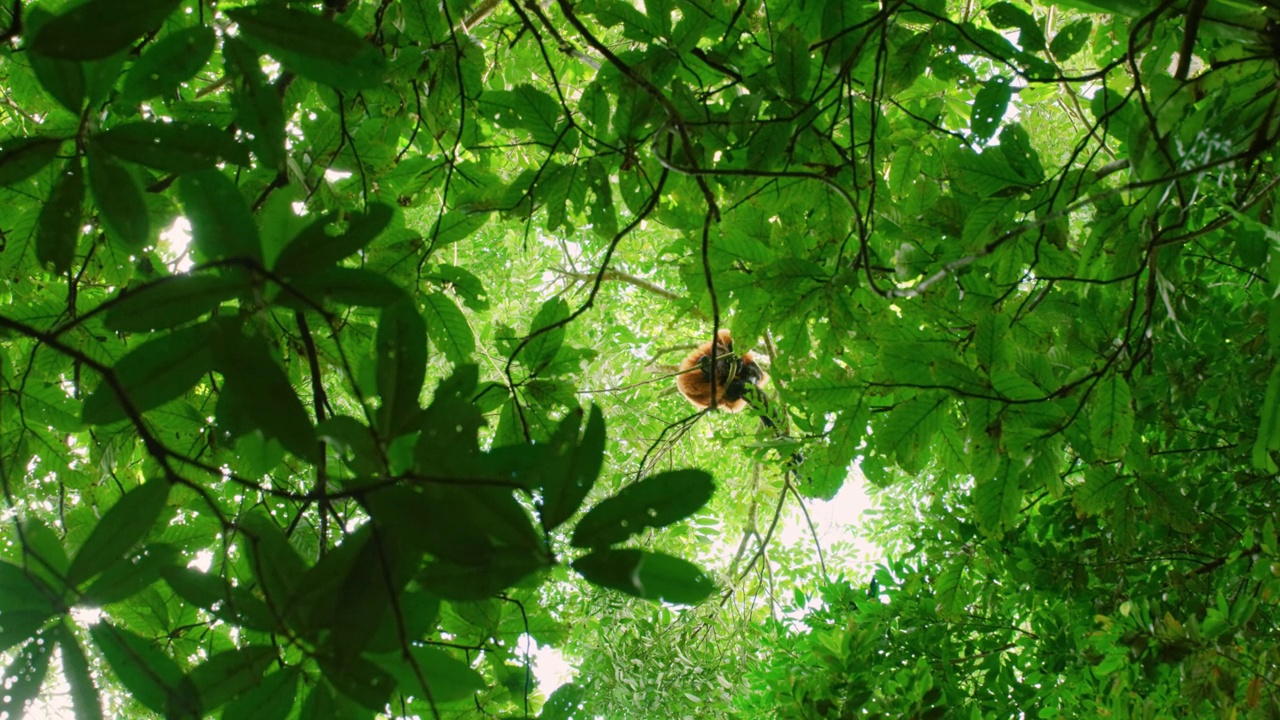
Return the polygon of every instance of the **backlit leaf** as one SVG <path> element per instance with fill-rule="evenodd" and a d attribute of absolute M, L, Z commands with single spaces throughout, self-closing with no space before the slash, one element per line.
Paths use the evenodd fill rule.
<path fill-rule="evenodd" d="M 594 584 L 620 591 L 639 598 L 681 604 L 696 604 L 714 592 L 715 587 L 711 579 L 692 563 L 668 555 L 632 549 L 606 549 L 593 552 L 572 562 L 573 569 Z"/>

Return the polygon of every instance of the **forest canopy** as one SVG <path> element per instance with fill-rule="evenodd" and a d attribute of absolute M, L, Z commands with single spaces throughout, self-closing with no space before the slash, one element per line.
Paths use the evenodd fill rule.
<path fill-rule="evenodd" d="M 12 0 L 0 19 L 0 667 L 0 717 L 351 718 L 1280 718 L 1280 561 L 1276 525 L 1280 452 L 1279 6 L 1270 0 L 507 0 Z M 742 414 L 696 409 L 676 392 L 677 363 L 723 328 L 769 375 Z M 534 669 L 553 655 L 573 669 L 564 683 Z"/>

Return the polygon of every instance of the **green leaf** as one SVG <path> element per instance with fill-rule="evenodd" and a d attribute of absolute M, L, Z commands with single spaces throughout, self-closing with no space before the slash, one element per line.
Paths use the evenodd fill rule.
<path fill-rule="evenodd" d="M 431 232 L 426 236 L 432 245 L 432 249 L 436 250 L 469 237 L 487 222 L 489 216 L 489 212 L 474 212 L 459 210 L 450 210 L 444 214 L 433 224 Z"/>
<path fill-rule="evenodd" d="M 1007 457 L 1001 457 L 996 473 L 989 475 L 976 476 L 973 494 L 977 520 L 980 527 L 988 536 L 999 537 L 1008 529 L 1016 525 L 1021 508 L 1023 493 L 1017 472 Z"/>
<path fill-rule="evenodd" d="M 379 713 L 383 711 L 396 685 L 394 678 L 379 666 L 361 656 L 337 658 L 317 658 L 325 678 L 340 692 L 348 698 L 367 710 Z M 345 713 L 341 715 L 334 713 L 328 717 L 346 717 Z"/>
<path fill-rule="evenodd" d="M 249 547 L 254 576 L 257 580 L 273 617 L 283 617 L 290 609 L 290 602 L 306 569 L 306 565 L 280 529 L 271 519 L 261 513 L 253 512 L 245 515 L 239 519 L 240 530 L 249 540 Z"/>
<path fill-rule="evenodd" d="M 181 176 L 178 182 L 178 191 L 192 228 L 192 244 L 205 260 L 247 258 L 261 262 L 263 257 L 256 226 L 247 204 L 236 185 L 221 172 L 215 169 L 208 169 Z"/>
<path fill-rule="evenodd" d="M 561 106 L 551 95 L 528 84 L 522 84 L 511 90 L 487 90 L 480 96 L 480 108 L 485 118 L 504 128 L 529 131 L 535 143 L 549 147 L 555 144 L 560 134 L 559 129 Z"/>
<path fill-rule="evenodd" d="M 1099 515 L 1113 508 L 1127 490 L 1128 482 L 1126 477 L 1108 468 L 1086 471 L 1084 483 L 1077 488 L 1072 501 L 1083 514 Z"/>
<path fill-rule="evenodd" d="M 1132 435 L 1134 416 L 1129 385 L 1121 375 L 1112 375 L 1100 382 L 1094 391 L 1089 414 L 1091 437 L 1094 448 L 1100 459 L 1109 460 L 1122 459 L 1128 447 Z"/>
<path fill-rule="evenodd" d="M 626 487 L 615 495 L 598 503 L 577 523 L 571 542 L 575 547 L 590 548 L 616 544 L 649 528 L 661 528 L 685 518 L 705 505 L 714 491 L 714 484 L 709 474 L 700 470 L 678 470 L 653 475 Z"/>
<path fill-rule="evenodd" d="M 421 672 L 421 681 L 409 670 L 399 689 L 406 694 L 418 695 L 419 691 L 428 692 L 438 702 L 448 703 L 471 698 L 477 692 L 485 690 L 487 684 L 482 676 L 465 662 L 442 650 L 415 646 L 409 649 L 415 667 Z M 397 658 L 395 664 L 400 667 L 408 666 Z M 427 687 L 422 687 L 424 681 Z"/>
<path fill-rule="evenodd" d="M 996 76 L 984 83 L 982 88 L 977 92 L 971 109 L 970 126 L 975 137 L 980 141 L 986 141 L 992 137 L 1003 119 L 1012 95 L 1013 90 L 1007 78 Z"/>
<path fill-rule="evenodd" d="M 249 165 L 248 151 L 226 132 L 211 126 L 178 122 L 135 122 L 117 126 L 92 138 L 92 142 L 98 147 L 122 159 L 174 174 L 188 173 L 212 167 L 221 161 L 243 166 Z"/>
<path fill-rule="evenodd" d="M 266 675 L 258 686 L 245 692 L 235 699 L 227 706 L 222 715 L 223 720 L 285 720 L 294 706 L 300 673 L 296 667 L 286 667 Z"/>
<path fill-rule="evenodd" d="M 194 687 L 174 661 L 154 647 L 153 643 L 129 631 L 102 621 L 91 627 L 89 633 L 116 676 L 135 700 L 152 710 L 168 717 L 197 717 L 201 715 L 197 694 Z"/>
<path fill-rule="evenodd" d="M 574 683 L 566 683 L 555 690 L 547 700 L 538 716 L 538 720 L 573 720 L 583 709 L 582 703 L 586 697 L 586 689 L 581 685 Z"/>
<path fill-rule="evenodd" d="M 277 658 L 277 651 L 274 647 L 249 645 L 217 653 L 190 671 L 189 679 L 194 685 L 199 695 L 203 712 L 208 713 L 261 684 L 263 675 Z"/>
<path fill-rule="evenodd" d="M 285 246 L 275 263 L 275 273 L 284 278 L 305 276 L 329 268 L 363 249 L 383 231 L 391 221 L 394 211 L 389 205 L 371 204 L 365 213 L 352 213 L 346 232 L 336 236 L 327 235 L 326 228 L 337 218 L 336 214 L 329 214 L 313 222 Z"/>
<path fill-rule="evenodd" d="M 32 176 L 51 163 L 56 157 L 62 143 L 62 139 L 38 137 L 16 137 L 5 140 L 0 146 L 0 187 L 15 184 Z"/>
<path fill-rule="evenodd" d="M 958 151 L 949 158 L 948 167 L 952 174 L 952 181 L 957 190 L 985 198 L 1001 193 L 1012 187 L 1028 186 L 1033 183 L 1012 167 L 1000 153 L 992 152 L 975 153 L 967 149 Z"/>
<path fill-rule="evenodd" d="M 114 364 L 113 371 L 119 388 L 126 393 L 135 413 L 145 412 L 183 395 L 200 381 L 213 367 L 209 327 L 201 324 L 151 339 L 135 348 Z M 105 380 L 84 403 L 83 420 L 88 425 L 102 425 L 125 419 L 129 416 L 117 395 L 117 388 Z"/>
<path fill-rule="evenodd" d="M 36 238 L 36 252 L 39 263 L 53 266 L 55 272 L 61 274 L 69 271 L 74 258 L 81 231 L 81 216 L 85 192 L 81 159 L 77 156 L 70 159 L 55 184 L 48 200 L 41 209 L 37 225 Z"/>
<path fill-rule="evenodd" d="M 31 52 L 54 58 L 74 60 L 95 60 L 104 58 L 128 46 L 156 27 L 181 4 L 181 0 L 90 0 L 66 11 L 44 24 L 30 41 L 28 47 Z"/>
<path fill-rule="evenodd" d="M 121 332 L 145 332 L 174 327 L 201 317 L 225 301 L 250 288 L 243 275 L 181 275 L 164 278 L 125 292 L 110 306 L 104 322 L 109 329 Z"/>
<path fill-rule="evenodd" d="M 0 562 L 0 614 L 24 611 L 38 611 L 45 612 L 47 617 L 52 615 L 54 611 L 53 601 L 58 597 L 40 581 L 18 566 L 5 562 Z"/>
<path fill-rule="evenodd" d="M 110 156 L 91 147 L 87 153 L 89 184 L 96 204 L 101 213 L 107 227 L 118 236 L 132 249 L 140 249 L 148 244 L 151 234 L 150 222 L 141 187 L 131 172 Z"/>
<path fill-rule="evenodd" d="M 544 302 L 532 321 L 530 327 L 531 338 L 516 357 L 533 375 L 553 361 L 563 344 L 565 331 L 562 325 L 533 336 L 535 332 L 563 322 L 569 317 L 569 309 L 563 298 L 554 297 Z"/>
<path fill-rule="evenodd" d="M 51 58 L 37 53 L 27 53 L 27 57 L 36 76 L 42 87 L 65 108 L 76 116 L 80 115 L 85 99 L 87 82 L 84 64 L 75 61 Z M 22 18 L 32 33 L 38 33 L 40 28 L 54 16 L 40 6 L 28 6 L 26 15 Z"/>
<path fill-rule="evenodd" d="M 184 82 L 190 79 L 206 66 L 212 54 L 216 40 L 216 33 L 212 27 L 201 25 L 170 33 L 156 42 L 148 45 L 126 75 L 121 94 L 121 103 L 132 105 L 155 97 L 170 95 Z"/>
<path fill-rule="evenodd" d="M 385 307 L 406 298 L 406 292 L 383 274 L 363 268 L 332 267 L 289 282 L 287 287 L 280 297 L 280 303 L 299 309 L 313 310 L 332 304 L 368 307 Z"/>
<path fill-rule="evenodd" d="M 427 278 L 448 285 L 462 300 L 467 307 L 475 311 L 480 312 L 487 310 L 490 306 L 483 282 L 473 273 L 462 267 L 446 264 L 441 264 L 436 266 Z"/>
<path fill-rule="evenodd" d="M 51 614 L 44 611 L 23 610 L 5 613 L 4 622 L 0 624 L 0 652 L 7 652 L 14 646 L 35 637 L 47 624 Z"/>
<path fill-rule="evenodd" d="M 181 558 L 177 548 L 166 544 L 151 544 L 135 557 L 125 559 L 108 566 L 97 579 L 84 592 L 82 602 L 89 605 L 100 607 L 125 600 L 138 594 L 160 579 L 162 569 L 172 566 Z"/>
<path fill-rule="evenodd" d="M 1060 63 L 1064 62 L 1084 48 L 1092 32 L 1092 19 L 1085 17 L 1077 20 L 1062 28 L 1054 37 L 1049 47 L 1051 54 Z"/>
<path fill-rule="evenodd" d="M 1273 473 L 1277 471 L 1277 467 L 1270 453 L 1275 450 L 1280 450 L 1280 365 L 1275 365 L 1272 369 L 1268 380 L 1258 423 L 1258 428 L 1251 455 L 1253 467 L 1264 472 Z"/>
<path fill-rule="evenodd" d="M 24 707 L 38 697 L 40 688 L 46 677 L 54 643 L 37 638 L 28 642 L 13 658 L 12 662 L 3 670 L 4 690 L 0 695 L 0 713 L 9 718 L 19 718 L 24 716 Z"/>
<path fill-rule="evenodd" d="M 423 295 L 425 303 L 424 313 L 428 320 L 426 328 L 435 346 L 444 352 L 447 359 L 455 365 L 468 363 L 476 349 L 475 337 L 467 320 L 451 297 L 440 292 L 433 292 Z"/>
<path fill-rule="evenodd" d="M 976 350 L 978 366 L 991 375 L 1010 370 L 1014 361 L 1016 350 L 1009 338 L 1010 320 L 1006 315 L 992 313 L 981 316 L 974 332 L 973 346 Z"/>
<path fill-rule="evenodd" d="M 457 563 L 441 560 L 430 562 L 416 578 L 417 582 L 433 596 L 452 601 L 478 601 L 491 597 L 505 589 L 514 586 L 526 577 L 550 565 L 549 561 L 523 549 L 511 551 L 500 551 L 488 557 L 481 563 Z"/>
<path fill-rule="evenodd" d="M 595 483 L 602 468 L 606 437 L 603 414 L 599 406 L 592 406 L 586 427 L 578 443 L 578 426 L 575 421 L 572 427 L 572 436 L 563 451 L 567 456 L 559 467 L 564 471 L 548 476 L 542 486 L 543 498 L 539 510 L 542 527 L 548 532 L 559 526 L 576 512 Z M 562 422 L 562 426 L 574 421 L 567 417 Z"/>
<path fill-rule="evenodd" d="M 412 300 L 405 298 L 384 308 L 379 318 L 375 344 L 377 360 L 377 390 L 382 402 L 378 416 L 385 437 L 394 437 L 402 433 L 421 413 L 421 397 L 427 362 L 427 329 Z"/>
<path fill-rule="evenodd" d="M 229 77 L 233 80 L 232 102 L 238 123 L 243 131 L 251 136 L 251 146 L 263 164 L 271 169 L 283 169 L 285 157 L 285 120 L 280 96 L 268 81 L 260 66 L 258 54 L 243 41 L 237 38 L 226 38 L 223 43 L 222 51 Z"/>
<path fill-rule="evenodd" d="M 775 37 L 775 50 L 774 61 L 780 87 L 785 95 L 794 100 L 803 100 L 808 89 L 811 64 L 807 42 L 796 26 L 789 26 Z"/>
<path fill-rule="evenodd" d="M 153 480 L 144 483 L 126 493 L 106 512 L 85 541 L 72 561 L 67 574 L 67 585 L 75 586 L 93 577 L 114 563 L 119 561 L 152 529 L 166 505 L 169 492 L 169 484 L 162 480 Z"/>
<path fill-rule="evenodd" d="M 639 598 L 679 604 L 695 604 L 709 596 L 716 589 L 711 579 L 692 563 L 668 555 L 631 549 L 606 549 L 593 552 L 574 561 L 571 567 L 593 584 L 614 589 Z"/>
<path fill-rule="evenodd" d="M 610 113 L 609 97 L 602 84 L 598 81 L 594 81 L 586 85 L 579 98 L 579 111 L 590 125 L 599 133 L 604 133 L 608 132 Z"/>
<path fill-rule="evenodd" d="M 221 576 L 200 572 L 190 568 L 170 567 L 161 569 L 161 575 L 176 594 L 184 600 L 211 613 L 224 621 L 257 631 L 270 632 L 278 630 L 278 625 L 264 602 L 242 587 L 233 587 Z"/>
<path fill-rule="evenodd" d="M 956 558 L 952 558 L 941 570 L 938 574 L 935 589 L 938 602 L 937 607 L 941 616 L 948 619 L 958 619 L 963 613 L 968 599 L 966 591 L 967 587 L 961 582 L 970 566 L 970 558 L 962 553 Z"/>
<path fill-rule="evenodd" d="M 1003 29 L 1016 28 L 1020 31 L 1018 43 L 1024 51 L 1034 53 L 1045 49 L 1045 39 L 1044 34 L 1031 14 L 1008 2 L 998 2 L 987 8 L 987 14 L 989 19 L 995 27 Z"/>
<path fill-rule="evenodd" d="M 215 367 L 224 377 L 224 384 L 217 408 L 218 423 L 237 430 L 233 435 L 252 429 L 259 429 L 268 437 L 276 438 L 288 450 L 298 457 L 309 460 L 315 459 L 318 451 L 315 430 L 307 413 L 284 372 L 274 359 L 265 341 L 259 336 L 245 337 L 238 330 L 229 328 L 212 344 Z"/>
<path fill-rule="evenodd" d="M 97 688 L 92 680 L 84 652 L 77 639 L 70 629 L 67 620 L 55 627 L 58 644 L 61 653 L 63 674 L 69 686 L 76 720 L 98 720 L 102 719 L 101 701 Z"/>
<path fill-rule="evenodd" d="M 365 41 L 348 28 L 317 15 L 276 5 L 260 4 L 226 11 L 228 15 L 249 39 L 299 75 L 340 90 L 358 90 L 374 88 L 381 84 L 387 63 L 378 49 Z"/>

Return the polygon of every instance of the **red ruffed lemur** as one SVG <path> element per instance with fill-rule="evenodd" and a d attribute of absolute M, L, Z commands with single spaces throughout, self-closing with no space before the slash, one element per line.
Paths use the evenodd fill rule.
<path fill-rule="evenodd" d="M 767 400 L 758 389 L 769 377 L 755 361 L 752 353 L 735 354 L 730 333 L 727 329 L 720 329 L 714 344 L 708 341 L 689 354 L 680 364 L 677 386 L 682 395 L 698 408 L 705 409 L 712 406 L 714 384 L 714 407 L 733 413 L 740 412 L 749 404 L 762 406 L 761 410 L 767 409 Z M 769 427 L 774 427 L 773 421 L 761 414 L 762 421 Z"/>
<path fill-rule="evenodd" d="M 680 363 L 677 386 L 681 394 L 699 409 L 708 409 L 715 397 L 714 408 L 736 413 L 750 406 L 758 413 L 762 424 L 773 431 L 779 438 L 789 437 L 783 419 L 773 419 L 767 394 L 759 387 L 769 378 L 749 351 L 737 356 L 729 330 L 722 329 L 718 331 L 715 343 L 707 342 L 691 353 Z M 792 451 L 786 464 L 793 470 L 805 460 L 799 451 Z"/>

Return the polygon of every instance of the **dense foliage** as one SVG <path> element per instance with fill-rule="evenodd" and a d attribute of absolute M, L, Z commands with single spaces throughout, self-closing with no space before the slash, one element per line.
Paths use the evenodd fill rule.
<path fill-rule="evenodd" d="M 473 0 L 16 0 L 0 11 L 0 293 L 0 651 L 5 661 L 0 716 L 65 699 L 76 716 L 645 718 L 1280 717 L 1280 562 L 1276 526 L 1280 445 L 1280 241 L 1277 218 L 1280 7 L 1240 0 L 1001 1 Z M 774 431 L 747 415 L 695 413 L 673 392 L 672 365 L 722 326 L 768 361 Z M 884 549 L 884 562 L 861 566 L 848 539 L 785 540 L 779 526 L 864 476 L 879 509 L 843 522 Z M 579 675 L 548 698 L 531 676 L 533 644 L 562 649 Z"/>

